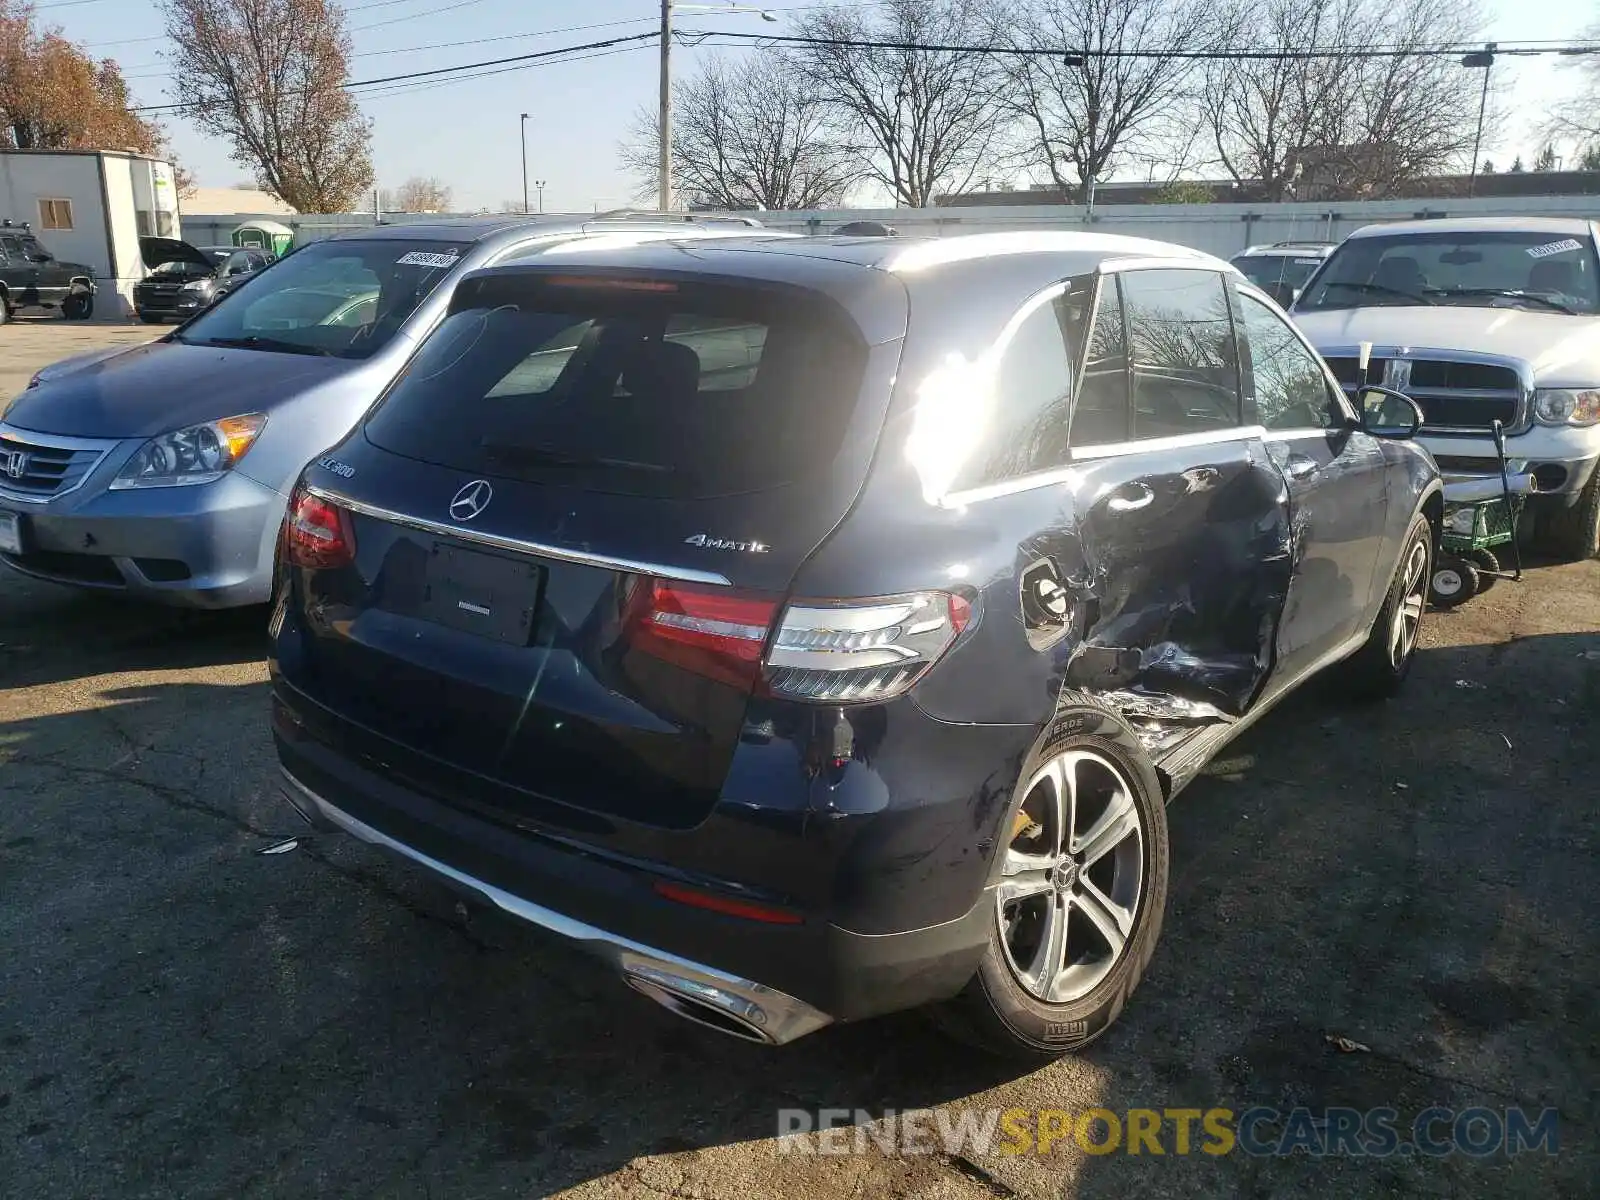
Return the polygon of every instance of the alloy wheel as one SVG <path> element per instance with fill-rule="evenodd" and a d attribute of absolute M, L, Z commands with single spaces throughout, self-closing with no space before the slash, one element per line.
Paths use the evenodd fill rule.
<path fill-rule="evenodd" d="M 1042 765 L 1028 782 L 1006 849 L 996 903 L 1002 946 L 1015 979 L 1035 998 L 1051 1004 L 1080 999 L 1106 978 L 1128 947 L 1141 901 L 1145 871 L 1144 832 L 1132 787 L 1123 771 L 1102 753 L 1080 748 L 1063 752 Z"/>
<path fill-rule="evenodd" d="M 1415 542 L 1407 555 L 1403 568 L 1403 586 L 1392 619 L 1388 638 L 1391 665 L 1397 670 L 1404 665 L 1415 648 L 1426 597 L 1428 552 L 1427 544 L 1420 540 Z"/>

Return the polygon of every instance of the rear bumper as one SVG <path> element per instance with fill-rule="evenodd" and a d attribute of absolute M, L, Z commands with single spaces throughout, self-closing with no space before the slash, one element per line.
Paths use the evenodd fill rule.
<path fill-rule="evenodd" d="M 733 1019 L 735 1028 L 749 1029 L 752 1039 L 781 1045 L 829 1024 L 833 1018 L 803 1001 L 766 986 L 633 941 L 532 902 L 435 859 L 340 810 L 284 770 L 285 797 L 314 827 L 341 831 L 397 855 L 504 912 L 568 940 L 615 969 L 635 988 L 690 996 Z"/>
<path fill-rule="evenodd" d="M 343 830 L 393 853 L 516 917 L 556 934 L 613 965 L 633 987 L 648 994 L 666 978 L 677 981 L 670 990 L 700 989 L 697 998 L 748 1024 L 762 1041 L 784 1043 L 827 1024 L 911 1008 L 955 995 L 971 979 L 987 941 L 991 916 L 986 889 L 957 920 L 886 935 L 857 933 L 805 913 L 797 924 L 773 924 L 684 905 L 656 894 L 655 882 L 684 878 L 671 864 L 626 858 L 564 837 L 524 832 L 442 802 L 369 763 L 354 761 L 311 735 L 284 699 L 296 699 L 292 688 L 274 695 L 274 730 L 288 801 L 313 825 Z M 794 856 L 805 856 L 809 847 L 797 837 Z"/>
<path fill-rule="evenodd" d="M 23 526 L 23 554 L 0 554 L 0 563 L 32 577 L 72 586 L 119 592 L 163 604 L 210 609 L 264 603 L 270 595 L 273 548 L 286 501 L 279 493 L 234 471 L 211 483 L 190 487 L 100 490 L 92 478 L 87 487 L 47 502 L 15 500 L 0 492 L 0 509 L 19 512 Z"/>

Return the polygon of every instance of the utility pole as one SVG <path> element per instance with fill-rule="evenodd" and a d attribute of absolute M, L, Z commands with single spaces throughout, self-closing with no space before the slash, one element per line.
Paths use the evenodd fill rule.
<path fill-rule="evenodd" d="M 1468 189 L 1468 198 L 1475 196 L 1476 181 L 1479 171 L 1479 159 L 1491 69 L 1494 62 L 1497 43 L 1488 43 L 1483 51 L 1464 55 L 1460 60 L 1460 65 L 1466 68 L 1482 68 L 1484 73 Z"/>
<path fill-rule="evenodd" d="M 529 211 L 528 196 L 529 198 L 527 164 L 526 131 L 526 122 L 530 114 L 522 113 L 519 126 L 521 145 L 522 177 L 523 197 L 524 203 L 523 212 L 526 216 Z"/>
<path fill-rule="evenodd" d="M 672 0 L 661 0 L 659 94 L 659 154 L 658 169 L 659 207 L 662 212 L 669 212 L 672 208 L 671 156 L 672 152 L 670 51 L 672 38 L 671 23 Z"/>

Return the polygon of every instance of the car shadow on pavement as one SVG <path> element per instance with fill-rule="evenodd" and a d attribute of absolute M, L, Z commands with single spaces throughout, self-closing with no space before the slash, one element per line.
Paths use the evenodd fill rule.
<path fill-rule="evenodd" d="M 108 695 L 125 740 L 107 742 L 101 713 L 71 711 L 12 723 L 0 816 L 0 942 L 25 969 L 0 994 L 0 1143 L 14 1147 L 19 1194 L 536 1196 L 571 1188 L 584 1195 L 940 1195 L 1582 1195 L 1592 1181 L 1600 959 L 1594 723 L 1600 716 L 1600 637 L 1559 635 L 1420 652 L 1404 699 L 1361 709 L 1337 704 L 1330 686 L 1292 700 L 1228 750 L 1171 810 L 1174 874 L 1162 944 L 1118 1025 L 1081 1055 L 1032 1072 L 948 1044 L 915 1013 L 829 1030 L 777 1050 L 742 1044 L 668 1016 L 582 956 L 496 916 L 461 912 L 452 893 L 361 845 L 300 832 L 274 793 L 263 684 L 131 686 Z M 1430 1104 L 1558 1109 L 1566 1154 L 1483 1163 L 1466 1157 L 1348 1160 L 1176 1154 L 1086 1156 L 1069 1142 L 1045 1157 L 975 1147 L 913 1159 L 872 1151 L 840 1160 L 778 1153 L 780 1109 L 1198 1108 L 1388 1106 L 1410 1115 Z M 299 831 L 297 848 L 274 856 L 259 852 Z"/>
<path fill-rule="evenodd" d="M 86 676 L 138 670 L 180 670 L 261 660 L 267 651 L 267 606 L 211 611 L 163 607 L 129 600 L 117 595 L 67 589 L 2 572 L 0 576 L 0 686 L 23 687 L 62 683 Z"/>

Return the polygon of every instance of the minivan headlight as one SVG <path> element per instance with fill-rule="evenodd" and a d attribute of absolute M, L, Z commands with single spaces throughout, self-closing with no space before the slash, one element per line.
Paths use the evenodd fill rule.
<path fill-rule="evenodd" d="M 265 414 L 246 414 L 195 425 L 159 435 L 149 440 L 130 458 L 110 484 L 110 489 L 193 485 L 213 481 L 232 469 L 246 454 L 266 424 Z"/>
<path fill-rule="evenodd" d="M 1540 424 L 1556 426 L 1562 425 L 1587 426 L 1600 422 L 1600 389 L 1542 389 L 1535 392 L 1534 417 Z"/>

